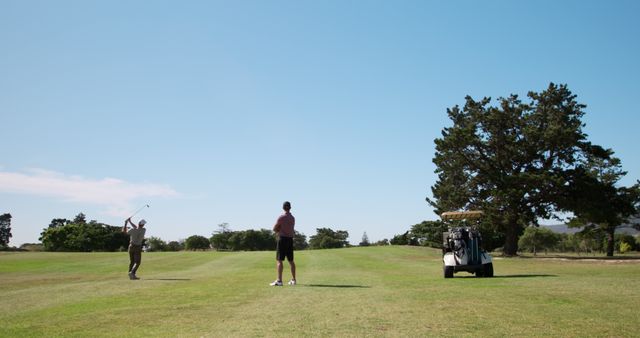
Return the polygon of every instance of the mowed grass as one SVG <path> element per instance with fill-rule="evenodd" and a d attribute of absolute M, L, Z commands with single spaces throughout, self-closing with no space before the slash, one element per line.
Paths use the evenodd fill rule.
<path fill-rule="evenodd" d="M 640 303 L 640 262 L 633 260 L 614 261 L 594 260 L 557 260 L 526 258 L 495 259 L 495 278 L 476 278 L 466 273 L 457 273 L 454 279 L 443 279 L 440 251 L 428 248 L 389 246 L 296 252 L 299 286 L 268 287 L 275 277 L 274 252 L 244 252 L 232 253 L 208 252 L 145 253 L 139 274 L 143 280 L 131 281 L 127 278 L 128 255 L 124 253 L 0 253 L 0 337 L 54 337 L 58 336 L 95 337 L 145 336 L 150 337 L 304 336 L 481 336 L 502 337 L 545 336 L 568 337 L 598 336 L 637 337 L 640 330 L 638 307 Z M 285 276 L 290 275 L 285 262 Z"/>

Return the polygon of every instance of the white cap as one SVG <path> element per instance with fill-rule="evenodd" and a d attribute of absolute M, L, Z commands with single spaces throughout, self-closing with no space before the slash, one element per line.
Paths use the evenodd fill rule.
<path fill-rule="evenodd" d="M 147 223 L 146 220 L 142 219 L 141 221 L 140 219 L 139 225 L 145 225 Z"/>

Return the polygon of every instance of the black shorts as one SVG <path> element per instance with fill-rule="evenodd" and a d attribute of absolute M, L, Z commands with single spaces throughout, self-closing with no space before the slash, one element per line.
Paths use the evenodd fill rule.
<path fill-rule="evenodd" d="M 285 256 L 288 261 L 294 261 L 293 238 L 291 237 L 281 237 L 277 240 L 276 255 L 276 259 L 280 261 L 285 260 Z"/>

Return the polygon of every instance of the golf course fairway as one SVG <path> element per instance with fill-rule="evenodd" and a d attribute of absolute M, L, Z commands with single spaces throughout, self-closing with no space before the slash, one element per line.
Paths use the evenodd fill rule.
<path fill-rule="evenodd" d="M 516 337 L 539 336 L 574 337 L 596 336 L 637 337 L 640 330 L 638 307 L 640 303 L 640 262 L 636 259 L 567 259 L 494 257 L 494 278 L 476 278 L 465 272 L 455 274 L 454 279 L 443 279 L 441 251 L 422 247 L 388 246 L 296 251 L 298 286 L 268 287 L 275 278 L 275 252 L 170 252 L 144 253 L 138 275 L 143 279 L 131 281 L 127 278 L 128 253 L 76 253 L 0 252 L 0 337 L 120 337 L 333 336 L 385 336 Z M 288 281 L 289 271 L 285 262 L 284 281 Z"/>

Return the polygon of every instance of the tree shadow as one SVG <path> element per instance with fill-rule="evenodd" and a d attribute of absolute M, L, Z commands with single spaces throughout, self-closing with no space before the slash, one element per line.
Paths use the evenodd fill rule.
<path fill-rule="evenodd" d="M 301 284 L 301 286 L 309 287 L 330 288 L 370 288 L 370 286 L 357 285 L 339 284 Z"/>

